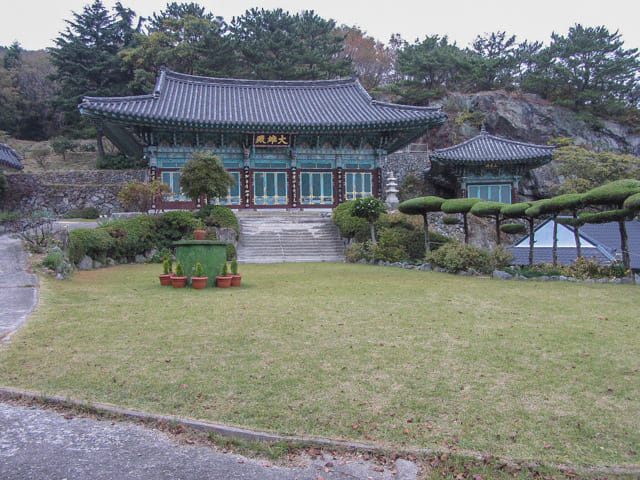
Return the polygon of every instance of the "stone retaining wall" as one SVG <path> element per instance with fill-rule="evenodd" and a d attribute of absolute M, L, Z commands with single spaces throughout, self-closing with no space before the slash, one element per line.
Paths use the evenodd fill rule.
<path fill-rule="evenodd" d="M 16 211 L 26 214 L 36 211 L 48 210 L 56 215 L 64 215 L 74 208 L 96 207 L 102 215 L 122 210 L 117 196 L 123 185 L 133 180 L 145 181 L 147 174 L 146 170 L 96 170 L 94 171 L 57 172 L 49 172 L 38 174 L 23 174 L 19 173 L 6 175 L 9 186 L 2 205 L 3 210 Z"/>

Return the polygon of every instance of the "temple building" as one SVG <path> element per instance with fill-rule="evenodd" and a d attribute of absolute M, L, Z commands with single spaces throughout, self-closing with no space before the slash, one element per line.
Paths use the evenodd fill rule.
<path fill-rule="evenodd" d="M 163 70 L 158 77 L 153 94 L 127 97 L 85 97 L 79 107 L 125 155 L 148 158 L 151 179 L 158 178 L 172 188 L 161 208 L 191 208 L 198 207 L 180 192 L 180 168 L 189 160 L 194 151 L 209 151 L 221 158 L 225 167 L 238 182 L 219 203 L 235 208 L 331 208 L 345 200 L 380 195 L 383 189 L 380 167 L 386 155 L 399 149 L 443 123 L 447 117 L 438 107 L 416 107 L 374 101 L 355 78 L 323 81 L 274 81 L 223 79 L 194 76 Z"/>
<path fill-rule="evenodd" d="M 488 134 L 483 124 L 479 135 L 461 143 L 450 147 L 436 150 L 428 156 L 432 164 L 431 175 L 436 181 L 453 178 L 456 184 L 456 197 L 480 198 L 484 200 L 506 203 L 515 203 L 519 179 L 530 170 L 543 165 L 551 161 L 555 147 L 530 144 L 506 139 Z"/>

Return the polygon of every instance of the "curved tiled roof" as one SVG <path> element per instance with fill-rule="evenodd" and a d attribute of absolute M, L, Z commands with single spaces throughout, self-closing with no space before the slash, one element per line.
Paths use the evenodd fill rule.
<path fill-rule="evenodd" d="M 483 126 L 479 135 L 454 146 L 436 150 L 430 154 L 430 159 L 444 163 L 465 164 L 483 164 L 488 162 L 501 163 L 514 163 L 526 161 L 532 161 L 538 163 L 543 163 L 550 160 L 556 147 L 550 146 L 544 146 L 509 140 L 488 134 Z"/>
<path fill-rule="evenodd" d="M 127 97 L 85 97 L 79 107 L 82 113 L 97 116 L 149 124 L 165 124 L 207 128 L 242 129 L 253 131 L 263 131 L 272 129 L 293 131 L 334 130 L 353 130 L 365 128 L 403 128 L 442 124 L 447 116 L 437 107 L 414 107 L 374 101 L 355 78 L 338 80 L 312 81 L 275 81 L 224 79 L 194 76 L 163 70 L 158 78 L 153 94 Z"/>
<path fill-rule="evenodd" d="M 18 153 L 12 148 L 6 144 L 0 143 L 0 166 L 12 168 L 20 170 L 24 168 L 20 161 L 22 160 Z"/>

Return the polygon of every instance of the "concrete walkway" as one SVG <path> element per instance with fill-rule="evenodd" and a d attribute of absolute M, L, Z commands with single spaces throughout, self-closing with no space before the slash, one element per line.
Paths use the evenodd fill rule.
<path fill-rule="evenodd" d="M 335 458 L 329 454 L 300 458 L 301 467 L 276 467 L 269 461 L 248 459 L 235 454 L 218 452 L 207 446 L 180 445 L 160 431 L 133 424 L 74 417 L 32 407 L 0 403 L 0 477 L 4 480 L 42 479 L 107 480 L 149 479 L 212 480 L 244 479 L 277 480 L 367 480 L 416 479 L 417 469 L 413 463 L 399 459 L 392 468 L 383 468 L 358 458 Z"/>
<path fill-rule="evenodd" d="M 27 259 L 20 240 L 5 234 L 0 236 L 0 339 L 5 341 L 23 324 L 38 302 L 38 281 L 36 275 L 26 273 Z"/>

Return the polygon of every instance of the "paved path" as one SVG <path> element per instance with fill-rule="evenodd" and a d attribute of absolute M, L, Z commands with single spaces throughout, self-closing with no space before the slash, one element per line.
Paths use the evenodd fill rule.
<path fill-rule="evenodd" d="M 205 446 L 178 445 L 171 438 L 160 431 L 129 423 L 118 423 L 87 418 L 72 417 L 39 408 L 0 403 L 0 477 L 4 480 L 22 480 L 30 478 L 44 480 L 113 480 L 167 479 L 178 480 L 219 480 L 242 479 L 279 480 L 367 480 L 416 479 L 417 469 L 413 463 L 399 459 L 392 469 L 384 469 L 361 459 L 351 458 L 339 459 L 327 454 L 304 459 L 304 466 L 287 468 L 273 466 L 270 462 L 248 459 L 235 454 L 219 452 Z"/>
<path fill-rule="evenodd" d="M 0 236 L 0 339 L 7 340 L 16 329 L 20 327 L 37 304 L 38 300 L 38 281 L 36 275 L 26 273 L 26 255 L 23 251 L 21 241 L 6 234 Z"/>

